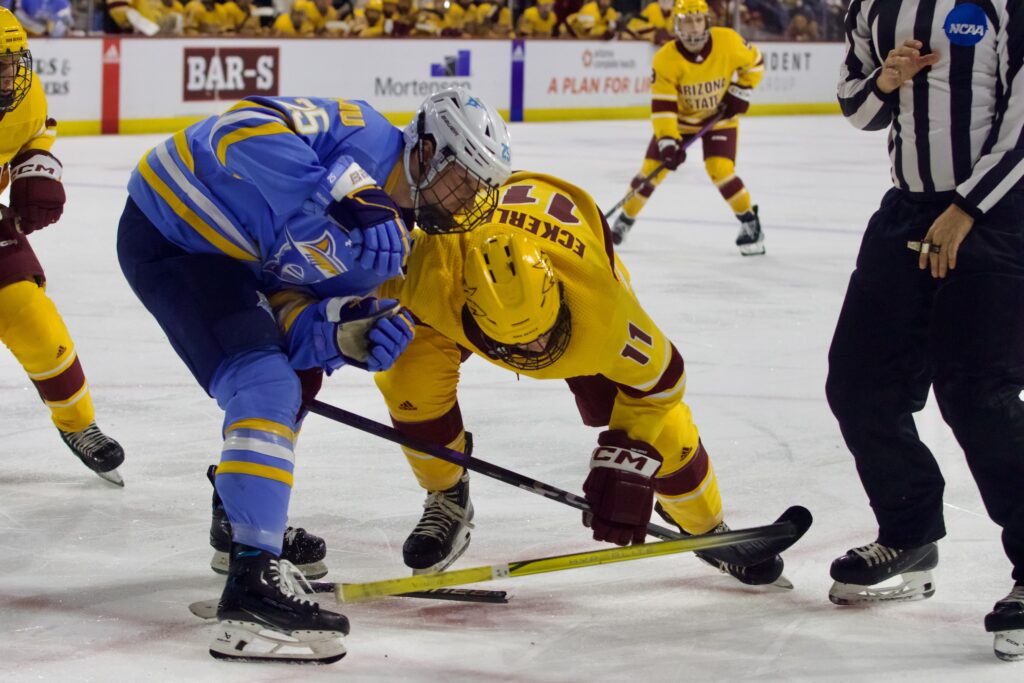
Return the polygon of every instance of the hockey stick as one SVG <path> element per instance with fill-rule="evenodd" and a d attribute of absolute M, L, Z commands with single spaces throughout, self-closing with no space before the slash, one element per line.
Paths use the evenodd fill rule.
<path fill-rule="evenodd" d="M 729 546 L 748 542 L 789 538 L 793 533 L 793 522 L 780 521 L 769 525 L 702 536 L 686 537 L 681 539 L 619 547 L 451 571 L 433 574 L 425 574 L 358 584 L 339 584 L 335 592 L 336 599 L 340 602 L 351 603 L 385 596 L 473 583 L 580 568 Z"/>
<path fill-rule="evenodd" d="M 665 163 L 661 162 L 653 171 L 641 180 L 636 186 L 631 188 L 623 198 L 608 211 L 604 215 L 605 220 L 609 219 L 628 201 L 654 178 L 665 169 Z M 706 134 L 722 117 L 722 113 L 716 113 L 703 125 L 699 131 L 681 145 L 680 152 L 684 151 L 695 142 Z"/>
<path fill-rule="evenodd" d="M 505 591 L 480 590 L 470 589 L 445 588 L 436 590 L 422 591 L 410 591 L 387 596 L 461 602 L 499 604 L 506 604 L 510 601 Z M 216 615 L 219 599 L 210 599 L 193 602 L 188 607 L 191 613 L 200 619 L 209 620 L 216 619 Z M 345 585 L 332 582 L 324 582 L 314 581 L 309 583 L 313 593 L 336 593 Z"/>
<path fill-rule="evenodd" d="M 582 511 L 590 511 L 590 506 L 584 498 L 551 485 L 466 454 L 413 437 L 405 435 L 395 429 L 348 411 L 314 399 L 307 404 L 309 411 L 316 414 L 412 449 L 460 466 Z M 779 537 L 789 541 L 772 546 L 764 557 L 751 557 L 751 563 L 762 561 L 788 548 L 802 536 L 812 523 L 811 512 L 800 506 L 793 506 L 785 511 L 778 521 L 790 524 L 789 537 Z M 649 522 L 646 533 L 662 540 L 677 540 L 691 538 L 672 530 Z"/>

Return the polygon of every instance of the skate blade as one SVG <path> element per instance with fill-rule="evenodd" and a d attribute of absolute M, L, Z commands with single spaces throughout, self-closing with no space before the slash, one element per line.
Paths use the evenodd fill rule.
<path fill-rule="evenodd" d="M 996 632 L 994 639 L 994 652 L 997 658 L 1004 661 L 1024 661 L 1024 630 L 1009 630 Z"/>
<path fill-rule="evenodd" d="M 116 468 L 115 468 L 106 472 L 97 472 L 96 474 L 101 478 L 110 483 L 119 487 L 124 487 L 124 481 Z"/>
<path fill-rule="evenodd" d="M 304 576 L 309 581 L 320 579 L 327 575 L 328 569 L 323 561 L 316 562 L 295 566 Z M 211 559 L 210 564 L 211 570 L 220 575 L 228 575 L 230 558 L 227 552 L 219 551 L 215 550 L 213 557 Z"/>
<path fill-rule="evenodd" d="M 470 540 L 470 530 L 464 529 L 460 538 L 453 546 L 452 551 L 443 559 L 430 567 L 424 568 L 413 568 L 412 572 L 413 576 L 438 573 L 446 569 L 459 559 L 468 547 Z"/>
<path fill-rule="evenodd" d="M 908 572 L 871 586 L 835 582 L 829 592 L 830 601 L 838 605 L 852 605 L 885 602 L 898 602 L 923 600 L 932 596 L 936 590 L 931 571 L 920 572 Z"/>
<path fill-rule="evenodd" d="M 737 245 L 742 256 L 747 256 L 765 255 L 766 251 L 765 248 L 761 242 L 744 245 Z"/>
<path fill-rule="evenodd" d="M 209 652 L 212 657 L 219 659 L 248 662 L 279 662 L 293 664 L 328 664 L 340 660 L 347 653 L 340 633 L 332 631 L 295 631 L 288 633 L 270 630 L 256 623 L 227 620 L 219 625 L 218 634 L 209 647 Z"/>
<path fill-rule="evenodd" d="M 794 586 L 792 582 L 784 575 L 780 575 L 778 579 L 772 583 L 767 585 L 777 588 L 787 590 L 793 590 Z"/>

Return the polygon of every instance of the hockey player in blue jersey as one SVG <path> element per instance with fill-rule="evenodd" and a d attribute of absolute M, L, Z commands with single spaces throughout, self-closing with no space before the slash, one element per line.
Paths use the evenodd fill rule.
<path fill-rule="evenodd" d="M 302 385 L 293 368 L 309 367 L 310 356 L 331 370 L 350 364 L 371 371 L 388 369 L 413 336 L 412 318 L 396 301 L 369 297 L 378 284 L 400 273 L 409 248 L 407 227 L 413 220 L 429 234 L 469 230 L 484 221 L 496 204 L 498 187 L 511 172 L 508 130 L 497 112 L 463 89 L 451 89 L 429 96 L 403 134 L 364 102 L 332 99 L 252 97 L 161 142 L 143 157 L 128 183 L 129 195 L 118 230 L 118 256 L 126 279 L 202 386 L 225 412 L 222 449 L 215 484 L 232 527 L 230 570 L 218 610 L 220 629 L 209 651 L 217 658 L 330 662 L 342 658 L 348 619 L 294 595 L 289 567 L 280 560 L 294 466 L 294 441 L 301 418 Z M 277 291 L 299 288 L 323 298 L 315 316 L 305 316 L 303 335 L 282 336 L 267 299 Z M 290 315 L 286 304 L 277 315 Z"/>

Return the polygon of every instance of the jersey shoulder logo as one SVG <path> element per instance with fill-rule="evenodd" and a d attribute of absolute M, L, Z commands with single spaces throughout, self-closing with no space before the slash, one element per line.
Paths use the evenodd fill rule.
<path fill-rule="evenodd" d="M 988 22 L 984 11 L 980 6 L 970 3 L 956 5 L 947 15 L 943 25 L 943 29 L 947 37 L 952 44 L 965 47 L 974 46 L 984 38 L 988 30 Z"/>
<path fill-rule="evenodd" d="M 294 238 L 286 227 L 284 242 L 280 248 L 266 264 L 265 269 L 275 274 L 283 281 L 295 284 L 311 284 L 346 273 L 347 268 L 338 254 L 338 247 L 335 237 L 330 230 L 325 230 L 315 238 L 303 241 Z"/>

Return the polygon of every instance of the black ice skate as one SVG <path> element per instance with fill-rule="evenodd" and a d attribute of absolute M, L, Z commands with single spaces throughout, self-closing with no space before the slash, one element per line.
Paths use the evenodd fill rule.
<path fill-rule="evenodd" d="M 765 560 L 755 559 L 763 557 L 769 547 L 766 541 L 752 541 L 747 543 L 695 552 L 696 556 L 706 563 L 748 585 L 773 585 L 780 588 L 793 589 L 792 583 L 782 575 L 784 561 L 778 553 Z M 659 503 L 655 503 L 655 510 L 666 522 L 675 526 L 685 535 L 690 535 L 678 525 Z M 708 533 L 722 533 L 731 530 L 724 522 Z"/>
<path fill-rule="evenodd" d="M 611 229 L 613 244 L 617 246 L 621 244 L 635 223 L 636 218 L 631 218 L 625 215 L 625 213 L 620 213 L 616 219 Z"/>
<path fill-rule="evenodd" d="M 994 652 L 998 658 L 1007 661 L 1019 661 L 1024 660 L 1024 584 L 1017 583 L 1009 595 L 997 602 L 992 611 L 985 618 L 985 631 L 994 633 Z"/>
<path fill-rule="evenodd" d="M 120 444 L 100 431 L 95 421 L 79 432 L 67 432 L 58 429 L 61 439 L 83 463 L 103 479 L 115 485 L 123 487 L 124 482 L 117 469 L 124 462 L 124 452 Z"/>
<path fill-rule="evenodd" d="M 874 542 L 865 546 L 852 549 L 832 563 L 830 573 L 835 582 L 830 590 L 829 597 L 832 602 L 839 605 L 846 605 L 890 601 L 903 601 L 922 600 L 932 596 L 936 590 L 931 571 L 937 566 L 938 558 L 937 543 L 930 543 L 919 547 L 904 549 L 893 548 Z"/>
<path fill-rule="evenodd" d="M 294 565 L 309 580 L 320 579 L 329 572 L 324 561 L 326 554 L 326 545 L 323 539 L 308 532 L 304 529 L 288 526 L 284 535 L 281 558 Z M 231 526 L 220 497 L 214 488 L 212 507 L 212 518 L 210 530 L 210 544 L 215 550 L 210 565 L 217 574 L 227 574 L 230 556 L 229 552 L 232 538 Z M 217 466 L 211 465 L 207 473 L 209 479 L 213 484 Z"/>
<path fill-rule="evenodd" d="M 742 224 L 735 243 L 743 256 L 754 255 L 761 255 L 765 254 L 764 237 L 758 215 L 758 208 L 755 204 L 747 213 L 736 215 Z"/>
<path fill-rule="evenodd" d="M 218 631 L 209 651 L 214 658 L 244 661 L 277 661 L 289 663 L 333 663 L 347 654 L 342 639 L 349 633 L 349 621 L 344 615 L 324 610 L 317 604 L 296 594 L 304 592 L 296 581 L 295 568 L 265 551 L 237 544 L 233 546 L 229 574 L 217 609 Z"/>
<path fill-rule="evenodd" d="M 468 472 L 464 472 L 458 483 L 447 490 L 428 492 L 424 507 L 424 512 L 418 524 L 403 545 L 403 558 L 406 565 L 413 569 L 413 574 L 424 574 L 442 571 L 460 557 L 469 545 L 473 514 L 473 507 L 469 497 L 469 483 Z"/>

